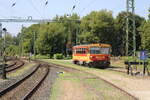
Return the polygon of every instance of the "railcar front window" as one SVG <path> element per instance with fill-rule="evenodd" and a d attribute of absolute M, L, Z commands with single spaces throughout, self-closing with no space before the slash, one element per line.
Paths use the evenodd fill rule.
<path fill-rule="evenodd" d="M 101 48 L 100 50 L 102 54 L 109 54 L 110 52 L 110 48 Z"/>
<path fill-rule="evenodd" d="M 90 54 L 109 54 L 110 52 L 110 48 L 98 47 L 91 47 L 90 50 Z"/>

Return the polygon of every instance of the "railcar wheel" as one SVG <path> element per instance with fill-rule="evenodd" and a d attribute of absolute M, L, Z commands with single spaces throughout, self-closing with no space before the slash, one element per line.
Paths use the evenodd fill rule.
<path fill-rule="evenodd" d="M 73 64 L 77 64 L 78 61 L 73 61 Z"/>
<path fill-rule="evenodd" d="M 86 66 L 86 62 L 84 60 L 83 65 L 84 66 Z"/>
<path fill-rule="evenodd" d="M 93 64 L 92 63 L 88 63 L 88 65 L 91 69 L 93 66 Z"/>

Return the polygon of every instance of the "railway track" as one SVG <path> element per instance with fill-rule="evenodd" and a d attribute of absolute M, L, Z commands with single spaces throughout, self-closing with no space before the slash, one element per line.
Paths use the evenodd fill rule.
<path fill-rule="evenodd" d="M 78 71 L 89 74 L 90 75 L 91 75 L 96 78 L 102 80 L 107 83 L 114 87 L 115 88 L 116 88 L 121 91 L 121 92 L 134 99 L 135 100 L 139 100 L 139 99 L 126 91 L 112 83 L 104 79 L 99 76 L 96 75 L 92 73 L 90 73 L 86 71 L 81 70 L 73 68 L 69 68 L 61 65 L 50 63 L 46 63 L 48 64 L 53 67 L 54 67 L 68 71 L 69 70 L 73 70 Z M 41 61 L 40 60 L 40 62 L 41 62 Z M 42 60 L 42 62 L 43 62 L 43 61 Z"/>
<path fill-rule="evenodd" d="M 14 62 L 6 66 L 6 68 L 12 67 L 12 66 L 16 65 L 17 61 L 12 61 Z"/>
<path fill-rule="evenodd" d="M 49 68 L 48 66 L 70 72 L 73 71 L 78 71 L 84 73 L 86 73 L 92 76 L 97 79 L 103 80 L 105 82 L 109 84 L 115 88 L 116 88 L 126 95 L 134 99 L 135 100 L 139 100 L 139 99 L 122 89 L 110 82 L 102 78 L 101 77 L 94 74 L 90 73 L 86 71 L 81 70 L 73 68 L 68 68 L 64 66 L 51 63 L 49 63 L 41 61 L 37 61 L 35 62 L 39 63 L 33 71 L 25 77 L 19 80 L 13 84 L 0 91 L 0 100 L 27 100 L 33 97 L 34 98 L 33 94 L 36 94 L 37 89 L 38 89 L 45 79 L 49 73 Z M 45 66 L 47 67 L 44 67 Z M 37 93 L 38 95 L 38 92 Z"/>
<path fill-rule="evenodd" d="M 118 68 L 110 67 L 112 68 L 107 68 L 107 70 L 115 71 L 116 72 L 127 73 L 127 70 L 124 68 Z"/>
<path fill-rule="evenodd" d="M 49 70 L 48 65 L 43 64 L 39 64 L 37 65 L 36 66 L 36 67 L 31 73 L 27 75 L 23 78 L 17 81 L 4 89 L 0 91 L 0 100 L 26 100 L 30 98 L 36 91 L 40 86 L 45 79 L 49 73 Z"/>
<path fill-rule="evenodd" d="M 5 70 L 6 70 L 7 74 L 9 72 L 11 72 L 18 69 L 24 65 L 25 63 L 22 61 L 16 61 L 12 64 L 7 66 Z"/>

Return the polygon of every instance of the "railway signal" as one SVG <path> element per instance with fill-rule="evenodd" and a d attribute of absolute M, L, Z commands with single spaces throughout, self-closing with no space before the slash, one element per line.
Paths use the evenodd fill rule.
<path fill-rule="evenodd" d="M 4 37 L 3 44 L 3 52 L 2 50 L 3 54 L 2 57 L 3 55 L 2 62 L 3 62 L 1 68 L 1 77 L 2 79 L 6 79 L 6 73 L 5 69 L 6 65 L 6 51 L 5 53 L 6 47 L 6 35 L 7 29 L 5 28 L 3 28 L 4 35 L 3 39 Z"/>

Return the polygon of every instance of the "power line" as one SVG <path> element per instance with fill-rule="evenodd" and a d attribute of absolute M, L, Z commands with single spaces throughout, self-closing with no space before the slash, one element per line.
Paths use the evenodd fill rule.
<path fill-rule="evenodd" d="M 81 10 L 81 14 L 82 13 L 93 4 L 96 0 L 91 0 L 86 7 L 85 7 Z"/>
<path fill-rule="evenodd" d="M 71 14 L 68 15 L 71 15 L 76 8 L 77 6 L 77 2 L 79 1 L 76 0 L 75 1 L 71 9 Z"/>
<path fill-rule="evenodd" d="M 37 13 L 42 19 L 42 17 L 40 11 L 35 7 L 32 0 L 28 0 L 29 2 L 29 3 Z"/>

